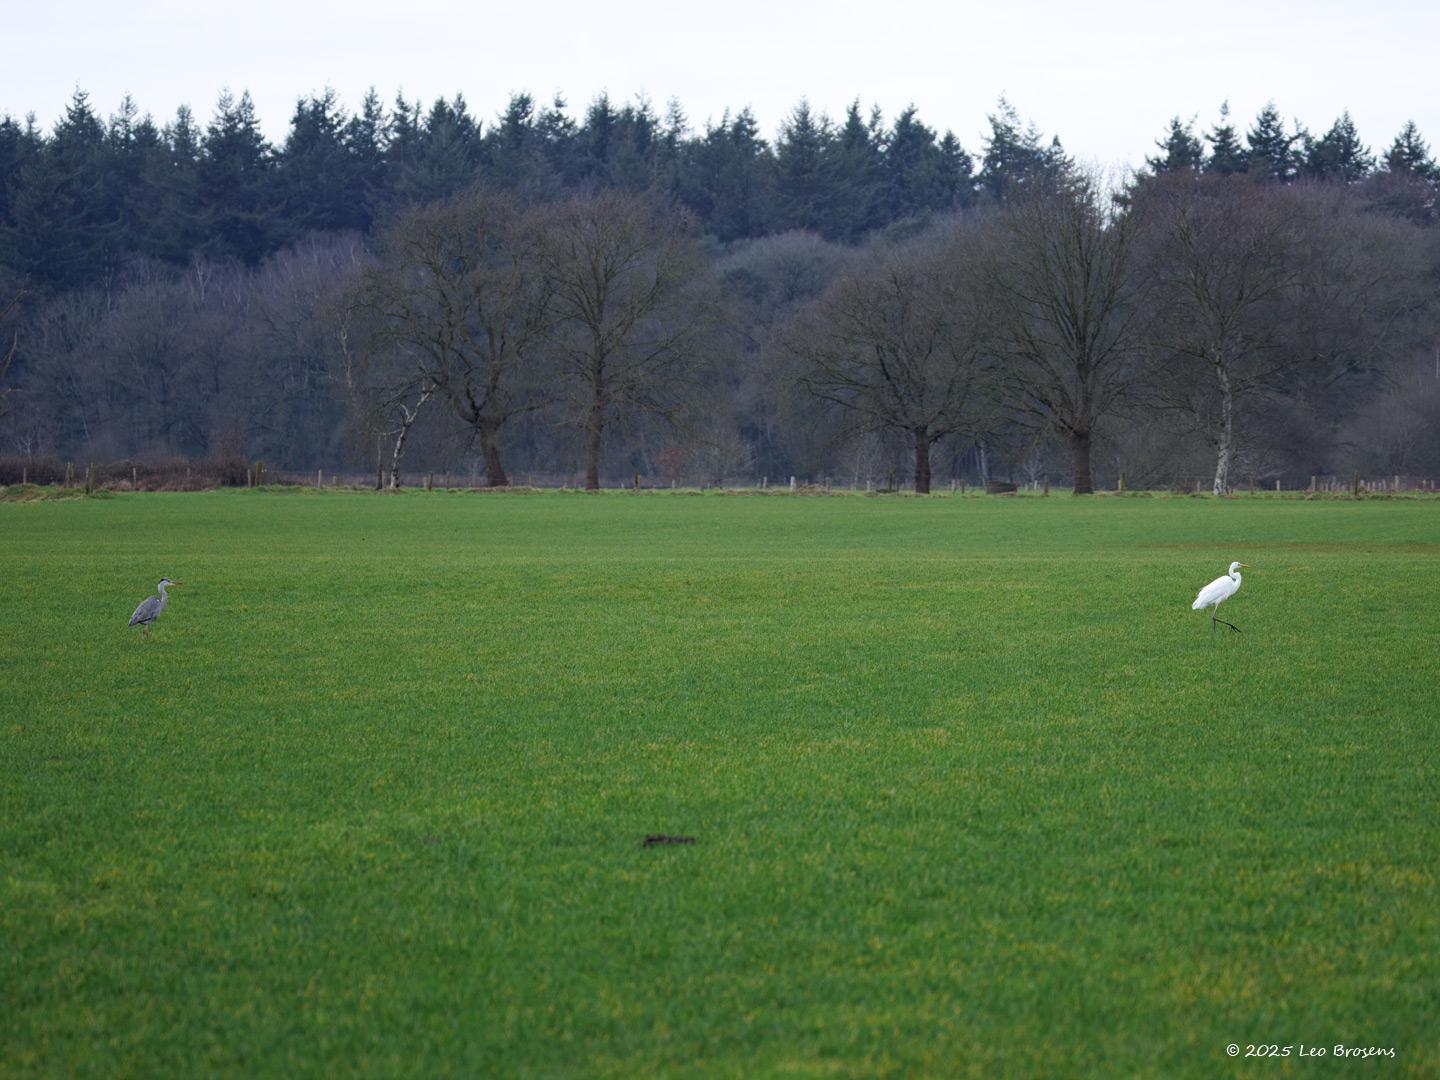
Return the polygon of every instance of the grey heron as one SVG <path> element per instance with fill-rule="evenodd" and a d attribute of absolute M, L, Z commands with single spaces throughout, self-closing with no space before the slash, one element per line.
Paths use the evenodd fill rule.
<path fill-rule="evenodd" d="M 148 637 L 148 631 L 150 626 L 166 607 L 167 601 L 166 587 L 181 584 L 164 576 L 157 584 L 159 595 L 148 597 L 138 605 L 129 621 L 129 626 L 141 625 L 142 635 Z"/>
<path fill-rule="evenodd" d="M 1242 578 L 1239 570 L 1249 565 L 1233 561 L 1227 574 L 1216 579 L 1201 589 L 1192 605 L 1192 610 L 1201 610 L 1208 607 L 1212 610 L 1212 636 L 1214 635 L 1217 622 L 1228 626 L 1233 630 L 1239 633 L 1239 628 L 1224 620 L 1218 620 L 1218 607 L 1220 603 L 1234 595 L 1241 586 Z"/>

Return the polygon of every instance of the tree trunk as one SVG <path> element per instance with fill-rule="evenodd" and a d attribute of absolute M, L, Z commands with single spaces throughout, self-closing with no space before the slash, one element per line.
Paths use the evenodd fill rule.
<path fill-rule="evenodd" d="M 913 430 L 915 453 L 915 472 L 914 476 L 915 490 L 917 494 L 929 494 L 931 486 L 930 450 L 932 441 L 927 428 L 918 427 Z"/>
<path fill-rule="evenodd" d="M 592 394 L 587 425 L 587 451 L 586 490 L 598 490 L 600 486 L 599 478 L 604 420 L 603 369 L 598 362 L 593 366 Z"/>
<path fill-rule="evenodd" d="M 400 429 L 393 448 L 389 475 L 388 486 L 391 491 L 399 490 L 399 467 L 403 454 L 405 442 L 407 438 L 410 425 L 406 423 Z"/>
<path fill-rule="evenodd" d="M 410 429 L 418 417 L 419 412 L 433 393 L 433 388 L 427 388 L 421 394 L 413 410 L 402 401 L 398 405 L 401 415 L 401 424 L 393 450 L 392 455 L 389 482 L 389 487 L 391 491 L 399 489 L 399 466 L 403 456 L 404 447 Z"/>
<path fill-rule="evenodd" d="M 1093 494 L 1093 487 L 1091 465 L 1091 431 L 1071 431 L 1070 439 L 1074 468 L 1074 494 Z"/>
<path fill-rule="evenodd" d="M 1219 434 L 1217 456 L 1217 465 L 1212 487 L 1213 494 L 1220 497 L 1229 491 L 1229 476 L 1233 453 L 1233 390 L 1224 367 L 1217 367 L 1216 371 L 1221 393 L 1221 424 Z"/>
<path fill-rule="evenodd" d="M 499 425 L 492 421 L 482 419 L 477 425 L 477 430 L 485 463 L 486 482 L 488 487 L 505 487 L 510 485 L 502 464 L 498 443 L 498 435 Z"/>

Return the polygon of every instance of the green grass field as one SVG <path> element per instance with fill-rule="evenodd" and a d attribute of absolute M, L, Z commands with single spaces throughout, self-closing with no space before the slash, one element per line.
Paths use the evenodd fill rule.
<path fill-rule="evenodd" d="M 1160 499 L 483 495 L 226 492 L 0 504 L 5 611 L 0 632 L 0 1073 L 9 1076 L 1152 1076 L 1440 1076 L 1440 502 Z M 1253 564 L 1217 638 L 1189 601 L 1234 558 Z M 183 581 L 146 644 L 125 622 L 162 573 Z M 1294 1047 L 1283 1062 L 1228 1057 L 1230 1044 Z M 1334 1046 L 1394 1048 L 1394 1059 L 1336 1061 Z M 694 835 L 695 845 L 642 847 L 650 833 Z"/>

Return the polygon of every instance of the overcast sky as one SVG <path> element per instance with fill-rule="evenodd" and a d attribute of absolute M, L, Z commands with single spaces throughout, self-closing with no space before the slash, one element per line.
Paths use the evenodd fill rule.
<path fill-rule="evenodd" d="M 488 124 L 513 91 L 527 90 L 543 101 L 563 92 L 575 115 L 601 90 L 620 102 L 644 93 L 661 113 L 668 98 L 678 98 L 697 129 L 726 110 L 750 106 L 768 138 L 800 98 L 838 118 L 850 100 L 879 105 L 888 119 L 912 101 L 930 126 L 952 130 L 975 153 L 999 94 L 1080 159 L 1105 166 L 1138 164 L 1177 113 L 1208 131 L 1226 97 L 1242 132 L 1268 100 L 1319 134 L 1347 107 L 1371 149 L 1382 149 L 1411 117 L 1435 150 L 1440 149 L 1440 2 L 1413 0 L 1168 3 L 1163 0 L 1095 0 L 1091 3 L 1018 0 L 982 4 L 771 0 L 599 2 L 466 3 L 450 0 L 324 4 L 254 0 L 242 6 L 161 0 L 7 0 L 0 43 L 0 111 L 20 117 L 31 110 L 48 131 L 78 85 L 107 117 L 126 93 L 163 122 L 184 102 L 205 122 L 221 89 L 250 90 L 268 136 L 281 140 L 296 98 L 331 86 L 352 111 L 372 84 L 388 103 L 398 91 L 426 102 L 460 92 Z"/>

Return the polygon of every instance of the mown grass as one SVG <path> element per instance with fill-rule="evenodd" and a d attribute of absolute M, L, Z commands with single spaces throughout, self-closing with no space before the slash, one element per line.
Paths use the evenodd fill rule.
<path fill-rule="evenodd" d="M 0 504 L 0 553 L 7 577 L 0 633 L 0 1072 L 15 1075 L 1015 1076 L 1436 1075 L 1440 1070 L 1438 677 L 1440 502 L 636 497 L 219 493 Z M 1394 1047 L 1395 1060 L 1258 1062 L 1226 1056 L 1226 1044 Z M 1245 631 L 1216 638 L 1188 601 L 1234 558 L 1255 567 L 1223 613 Z M 145 645 L 124 621 L 162 573 L 184 582 Z M 642 847 L 648 833 L 694 835 L 694 846 Z"/>

